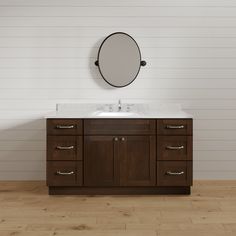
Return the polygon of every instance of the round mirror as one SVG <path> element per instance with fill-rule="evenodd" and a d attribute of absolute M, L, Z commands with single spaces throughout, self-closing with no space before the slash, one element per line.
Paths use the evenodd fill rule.
<path fill-rule="evenodd" d="M 101 45 L 99 49 L 97 61 L 95 63 L 98 67 L 101 75 L 106 82 L 111 85 L 115 87 L 123 87 L 128 85 L 134 81 L 140 71 L 140 67 L 146 65 L 146 61 L 141 61 L 141 53 L 137 43 L 131 36 L 125 33 L 121 32 L 117 32 L 112 34 L 105 38 Z"/>

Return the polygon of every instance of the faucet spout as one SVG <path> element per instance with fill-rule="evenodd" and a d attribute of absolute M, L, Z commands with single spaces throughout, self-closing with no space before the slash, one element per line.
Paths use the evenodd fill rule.
<path fill-rule="evenodd" d="M 118 105 L 118 111 L 121 111 L 122 107 L 121 100 L 119 98 Z"/>

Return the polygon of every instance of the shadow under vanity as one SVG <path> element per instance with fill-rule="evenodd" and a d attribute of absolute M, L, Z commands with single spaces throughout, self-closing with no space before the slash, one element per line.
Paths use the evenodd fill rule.
<path fill-rule="evenodd" d="M 190 194 L 190 188 L 192 184 L 192 118 L 134 118 L 85 118 L 81 119 L 77 118 L 47 118 L 47 184 L 49 188 L 49 194 Z"/>

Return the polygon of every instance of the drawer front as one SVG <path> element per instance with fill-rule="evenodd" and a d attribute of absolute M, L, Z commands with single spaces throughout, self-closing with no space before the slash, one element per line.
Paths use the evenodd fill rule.
<path fill-rule="evenodd" d="M 181 161 L 182 160 L 192 160 L 192 136 L 159 136 L 157 139 L 157 160 Z"/>
<path fill-rule="evenodd" d="M 80 161 L 77 162 L 73 161 L 48 161 L 47 164 L 47 185 L 50 186 L 78 186 L 82 185 L 82 175 L 83 177 L 82 168 L 82 162 Z"/>
<path fill-rule="evenodd" d="M 144 135 L 155 134 L 156 132 L 156 124 L 155 120 L 141 119 L 91 119 L 89 120 L 85 120 L 84 123 L 84 131 L 85 135 L 101 134 L 106 135 L 117 135 L 121 134 L 132 135 L 137 134 Z"/>
<path fill-rule="evenodd" d="M 82 120 L 72 119 L 47 119 L 47 134 L 50 135 L 81 135 L 82 133 L 83 123 L 82 125 Z"/>
<path fill-rule="evenodd" d="M 188 186 L 192 185 L 192 162 L 190 161 L 158 161 L 157 164 L 157 186 Z"/>
<path fill-rule="evenodd" d="M 162 120 L 157 120 L 157 133 L 161 135 L 192 135 L 192 119 L 166 119 Z"/>
<path fill-rule="evenodd" d="M 48 136 L 47 139 L 47 160 L 59 160 L 57 161 L 64 160 L 82 160 L 82 150 L 83 152 L 82 136 Z"/>

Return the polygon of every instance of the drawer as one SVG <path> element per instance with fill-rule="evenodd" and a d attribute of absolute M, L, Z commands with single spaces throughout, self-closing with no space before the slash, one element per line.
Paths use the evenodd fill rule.
<path fill-rule="evenodd" d="M 47 134 L 50 135 L 81 135 L 82 133 L 83 123 L 82 125 L 82 120 L 74 119 L 47 119 Z"/>
<path fill-rule="evenodd" d="M 138 134 L 142 135 L 146 135 L 155 134 L 156 132 L 156 122 L 155 120 L 143 119 L 91 119 L 89 120 L 85 120 L 84 123 L 84 131 L 85 135 L 99 134 L 108 135 L 118 135 L 122 134 L 127 135 L 138 135 Z"/>
<path fill-rule="evenodd" d="M 82 136 L 47 136 L 47 160 L 59 160 L 57 161 L 64 160 L 82 160 L 83 146 L 82 140 Z"/>
<path fill-rule="evenodd" d="M 192 136 L 159 136 L 157 139 L 157 160 L 171 160 L 175 161 L 184 160 L 192 160 Z"/>
<path fill-rule="evenodd" d="M 47 185 L 50 186 L 81 186 L 82 184 L 82 178 L 83 174 L 82 163 L 81 161 L 76 162 L 74 161 L 48 161 L 47 164 Z"/>
<path fill-rule="evenodd" d="M 160 135 L 192 135 L 192 119 L 166 119 L 162 120 L 157 120 L 157 133 Z"/>
<path fill-rule="evenodd" d="M 190 161 L 158 161 L 157 164 L 157 186 L 188 186 L 192 185 L 192 162 Z"/>

